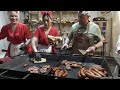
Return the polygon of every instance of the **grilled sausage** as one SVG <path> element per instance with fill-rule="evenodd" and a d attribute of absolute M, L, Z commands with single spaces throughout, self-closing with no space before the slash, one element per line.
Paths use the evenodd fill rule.
<path fill-rule="evenodd" d="M 87 77 L 86 76 L 84 72 L 85 72 L 85 67 L 84 67 L 80 69 L 80 73 L 83 78 Z"/>
<path fill-rule="evenodd" d="M 106 71 L 102 72 L 106 75 L 107 75 L 107 72 Z"/>
<path fill-rule="evenodd" d="M 58 76 L 58 73 L 62 70 L 58 69 L 55 71 L 55 76 Z"/>
<path fill-rule="evenodd" d="M 67 63 L 66 68 L 67 70 L 71 70 L 71 66 L 68 64 Z"/>
<path fill-rule="evenodd" d="M 67 70 L 66 69 L 62 75 L 62 77 L 66 77 L 68 74 Z"/>
<path fill-rule="evenodd" d="M 88 77 L 84 78 L 87 79 L 91 79 Z"/>
<path fill-rule="evenodd" d="M 79 66 L 76 62 L 75 64 L 72 64 L 71 67 L 76 68 L 80 67 Z"/>
<path fill-rule="evenodd" d="M 80 70 L 83 66 L 81 65 L 79 66 Z"/>
<path fill-rule="evenodd" d="M 60 63 L 63 64 L 64 64 L 68 61 L 66 60 L 64 60 Z"/>
<path fill-rule="evenodd" d="M 105 71 L 105 69 L 98 65 L 94 65 L 93 67 L 94 67 L 100 71 Z"/>
<path fill-rule="evenodd" d="M 100 76 L 97 76 L 93 74 L 90 70 L 86 70 L 85 72 L 86 76 L 90 77 L 88 78 L 96 79 L 100 79 Z"/>
<path fill-rule="evenodd" d="M 80 73 L 80 69 L 78 72 L 78 77 L 81 78 L 82 78 L 81 74 Z"/>
<path fill-rule="evenodd" d="M 94 70 L 102 76 L 105 77 L 107 76 L 101 71 L 100 71 L 97 69 L 93 67 L 92 69 Z"/>
<path fill-rule="evenodd" d="M 58 74 L 58 77 L 61 77 L 64 73 L 63 69 L 62 71 L 61 69 Z"/>
<path fill-rule="evenodd" d="M 59 67 L 53 67 L 51 71 L 51 74 L 54 74 L 55 72 L 58 68 Z"/>
<path fill-rule="evenodd" d="M 53 74 L 56 72 L 52 70 L 51 71 L 50 73 Z"/>
<path fill-rule="evenodd" d="M 54 67 L 52 70 L 55 72 L 57 69 L 62 69 L 59 67 Z"/>
<path fill-rule="evenodd" d="M 93 70 L 91 70 L 92 73 L 97 76 L 102 77 L 100 74 Z"/>

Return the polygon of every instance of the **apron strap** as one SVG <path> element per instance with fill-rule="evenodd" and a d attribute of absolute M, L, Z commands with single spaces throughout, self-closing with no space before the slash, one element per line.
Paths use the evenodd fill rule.
<path fill-rule="evenodd" d="M 87 30 L 86 28 L 87 34 L 88 34 L 90 27 L 90 21 L 87 26 Z"/>
<path fill-rule="evenodd" d="M 10 54 L 11 58 L 13 56 L 15 56 L 19 54 L 25 52 L 19 49 L 20 47 L 23 43 L 14 45 L 14 44 L 11 43 L 10 46 Z"/>

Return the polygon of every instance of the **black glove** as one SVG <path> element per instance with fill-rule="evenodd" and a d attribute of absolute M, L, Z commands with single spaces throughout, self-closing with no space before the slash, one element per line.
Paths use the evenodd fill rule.
<path fill-rule="evenodd" d="M 25 43 L 21 45 L 20 50 L 25 50 L 26 46 L 26 44 Z"/>
<path fill-rule="evenodd" d="M 41 61 L 41 57 L 40 53 L 35 53 L 35 60 L 40 61 Z"/>

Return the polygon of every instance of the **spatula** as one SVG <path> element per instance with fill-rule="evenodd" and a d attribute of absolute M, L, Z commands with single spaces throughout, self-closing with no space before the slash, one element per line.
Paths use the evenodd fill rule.
<path fill-rule="evenodd" d="M 87 53 L 86 50 L 84 50 L 78 49 L 81 54 L 84 55 Z"/>

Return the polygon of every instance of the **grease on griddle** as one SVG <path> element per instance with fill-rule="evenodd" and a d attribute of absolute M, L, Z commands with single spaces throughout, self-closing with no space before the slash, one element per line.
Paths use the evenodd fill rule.
<path fill-rule="evenodd" d="M 30 64 L 27 63 L 22 66 L 26 67 Z"/>

